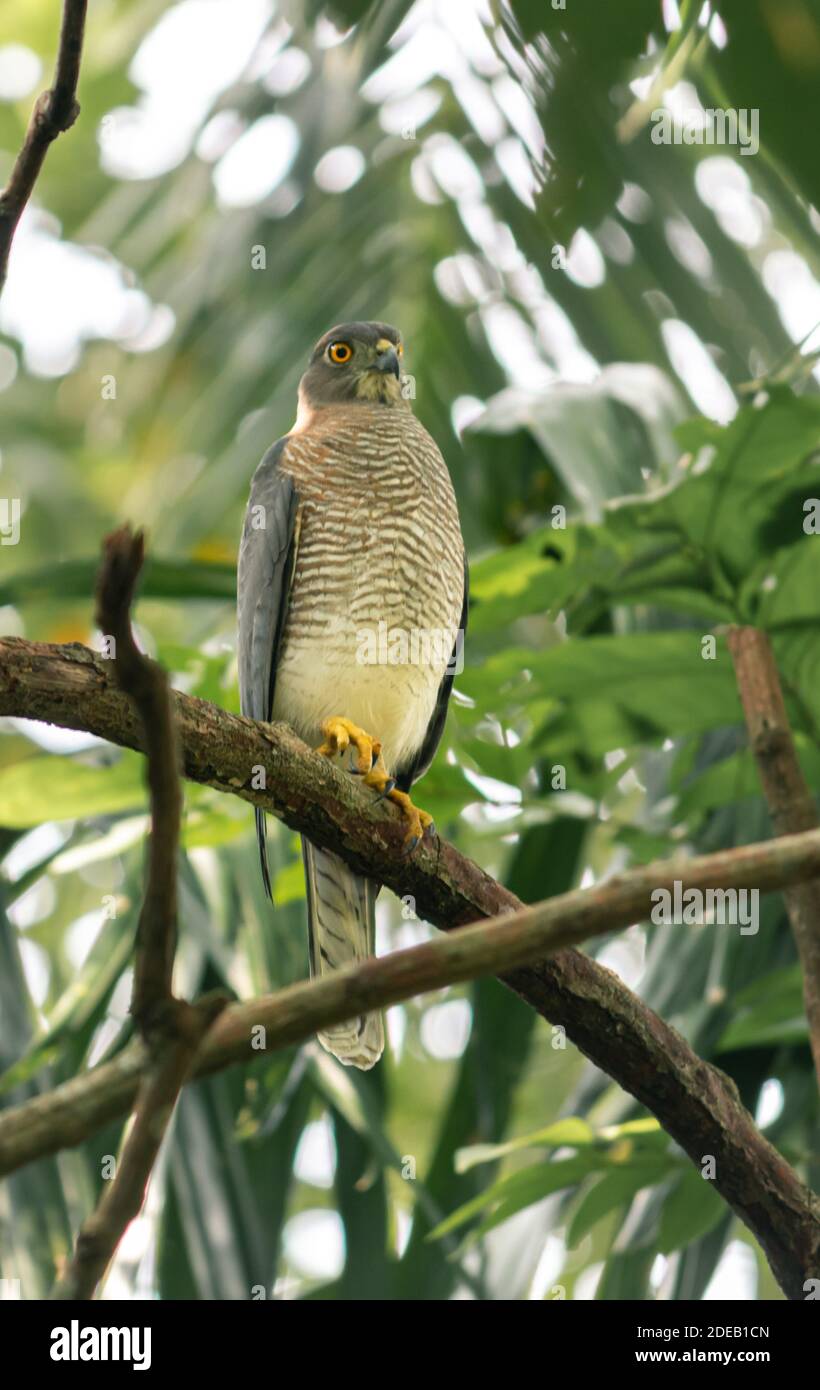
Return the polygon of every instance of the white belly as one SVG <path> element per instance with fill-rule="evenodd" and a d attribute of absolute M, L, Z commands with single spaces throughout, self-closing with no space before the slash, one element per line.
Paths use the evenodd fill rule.
<path fill-rule="evenodd" d="M 320 723 L 331 716 L 345 716 L 382 743 L 385 764 L 390 771 L 403 767 L 420 748 L 435 707 L 437 695 L 446 663 L 423 660 L 429 653 L 419 652 L 420 660 L 403 664 L 390 661 L 390 654 L 398 655 L 395 636 L 392 647 L 385 636 L 380 652 L 377 632 L 371 641 L 353 633 L 344 644 L 288 644 L 278 668 L 272 717 L 289 722 L 304 740 L 314 746 L 322 741 Z M 408 652 L 413 640 L 408 639 Z"/>

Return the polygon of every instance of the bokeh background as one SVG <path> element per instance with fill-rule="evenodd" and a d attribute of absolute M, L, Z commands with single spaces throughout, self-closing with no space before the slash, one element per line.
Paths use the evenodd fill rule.
<path fill-rule="evenodd" d="M 403 328 L 418 410 L 452 469 L 473 571 L 471 626 L 444 743 L 418 798 L 457 845 L 530 902 L 660 855 L 737 845 L 768 834 L 722 634 L 728 621 L 756 621 L 772 630 L 803 762 L 815 785 L 820 765 L 817 541 L 804 528 L 802 499 L 817 493 L 820 175 L 816 152 L 820 49 L 819 0 L 565 0 L 333 0 L 91 0 L 77 125 L 52 148 L 15 242 L 0 311 L 0 497 L 21 499 L 20 542 L 0 548 L 0 631 L 51 641 L 93 642 L 91 589 L 101 536 L 123 519 L 147 527 L 152 558 L 137 615 L 141 639 L 184 689 L 237 710 L 233 597 L 236 547 L 250 476 L 262 452 L 293 423 L 296 384 L 313 343 L 333 322 L 379 317 Z M 779 1293 L 756 1243 L 647 1114 L 493 980 L 391 1009 L 389 1054 L 374 1074 L 350 1074 L 310 1045 L 188 1087 L 141 1216 L 130 1228 L 106 1283 L 107 1297 L 446 1299 L 776 1298 Z M 0 750 L 0 1107 L 25 1098 L 112 1054 L 129 1039 L 130 948 L 139 900 L 146 801 L 140 759 L 81 736 L 4 719 Z M 769 1136 L 808 1178 L 817 1177 L 817 1103 L 793 948 L 779 898 L 765 900 L 757 936 L 724 927 L 632 929 L 591 949 L 733 1078 Z M 249 807 L 187 785 L 178 988 L 189 995 L 218 985 L 245 999 L 305 976 L 304 889 L 296 836 L 270 826 L 277 911 L 261 895 Z M 26 1298 L 45 1294 L 101 1184 L 101 1160 L 121 1143 L 117 1124 L 75 1149 L 20 1171 L 0 1188 L 0 1273 Z M 0 15 L 0 181 L 20 146 L 34 96 L 50 79 L 60 10 L 55 0 L 6 0 Z M 760 150 L 652 141 L 654 110 L 698 124 L 716 106 L 759 111 Z M 384 892 L 379 907 L 380 952 L 422 941 L 430 929 Z M 486 1205 L 436 1240 L 429 1231 L 481 1193 Z M 702 635 L 716 633 L 717 657 L 703 660 Z"/>

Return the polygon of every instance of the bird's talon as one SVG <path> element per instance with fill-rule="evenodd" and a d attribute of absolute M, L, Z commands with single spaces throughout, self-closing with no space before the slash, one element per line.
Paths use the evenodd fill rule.
<path fill-rule="evenodd" d="M 404 855 L 411 855 L 423 838 L 435 836 L 435 825 L 431 816 L 414 805 L 407 793 L 397 788 L 395 779 L 384 765 L 381 744 L 343 716 L 327 718 L 320 727 L 325 740 L 318 751 L 332 757 L 351 749 L 346 763 L 351 774 L 363 777 L 364 784 L 377 792 L 376 800 L 389 799 L 400 807 L 406 827 Z"/>
<path fill-rule="evenodd" d="M 373 771 L 365 779 L 365 784 L 372 786 L 379 792 L 379 800 L 388 798 L 400 807 L 406 826 L 404 855 L 411 854 L 426 834 L 435 834 L 435 828 L 432 817 L 415 806 L 407 793 L 398 789 L 393 779 L 383 767 Z"/>
<path fill-rule="evenodd" d="M 381 756 L 381 743 L 343 716 L 335 716 L 324 720 L 320 727 L 325 740 L 317 751 L 325 756 L 333 757 L 351 748 L 350 771 L 358 775 L 366 775 Z"/>

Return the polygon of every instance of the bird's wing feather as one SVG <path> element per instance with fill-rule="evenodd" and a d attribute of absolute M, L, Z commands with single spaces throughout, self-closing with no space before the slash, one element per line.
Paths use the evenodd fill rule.
<path fill-rule="evenodd" d="M 241 708 L 243 714 L 257 720 L 269 720 L 272 712 L 277 668 L 287 612 L 297 544 L 299 499 L 291 478 L 280 466 L 287 440 L 284 436 L 265 453 L 253 477 L 239 553 L 238 572 L 238 666 Z M 265 813 L 257 808 L 256 823 L 263 877 L 267 894 L 272 896 L 265 844 Z"/>
<path fill-rule="evenodd" d="M 456 641 L 449 665 L 440 685 L 435 706 L 421 746 L 410 762 L 396 773 L 396 783 L 400 790 L 409 791 L 412 784 L 428 770 L 432 762 L 443 734 L 449 701 L 454 680 L 456 659 L 459 641 L 463 642 L 468 620 L 469 588 L 469 575 L 466 551 L 464 557 L 464 581 L 462 611 L 459 624 L 459 636 Z"/>

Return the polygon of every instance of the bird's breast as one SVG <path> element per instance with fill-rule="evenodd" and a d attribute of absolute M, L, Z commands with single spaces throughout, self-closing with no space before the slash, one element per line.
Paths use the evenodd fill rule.
<path fill-rule="evenodd" d="M 291 436 L 282 462 L 294 479 L 301 507 L 298 547 L 275 693 L 274 717 L 286 719 L 309 741 L 317 740 L 322 718 L 343 714 L 382 740 L 387 766 L 397 768 L 421 746 L 455 639 L 463 599 L 463 548 L 454 494 L 446 467 L 434 442 L 409 412 L 361 407 L 343 413 L 353 419 L 326 420 L 320 429 Z"/>

